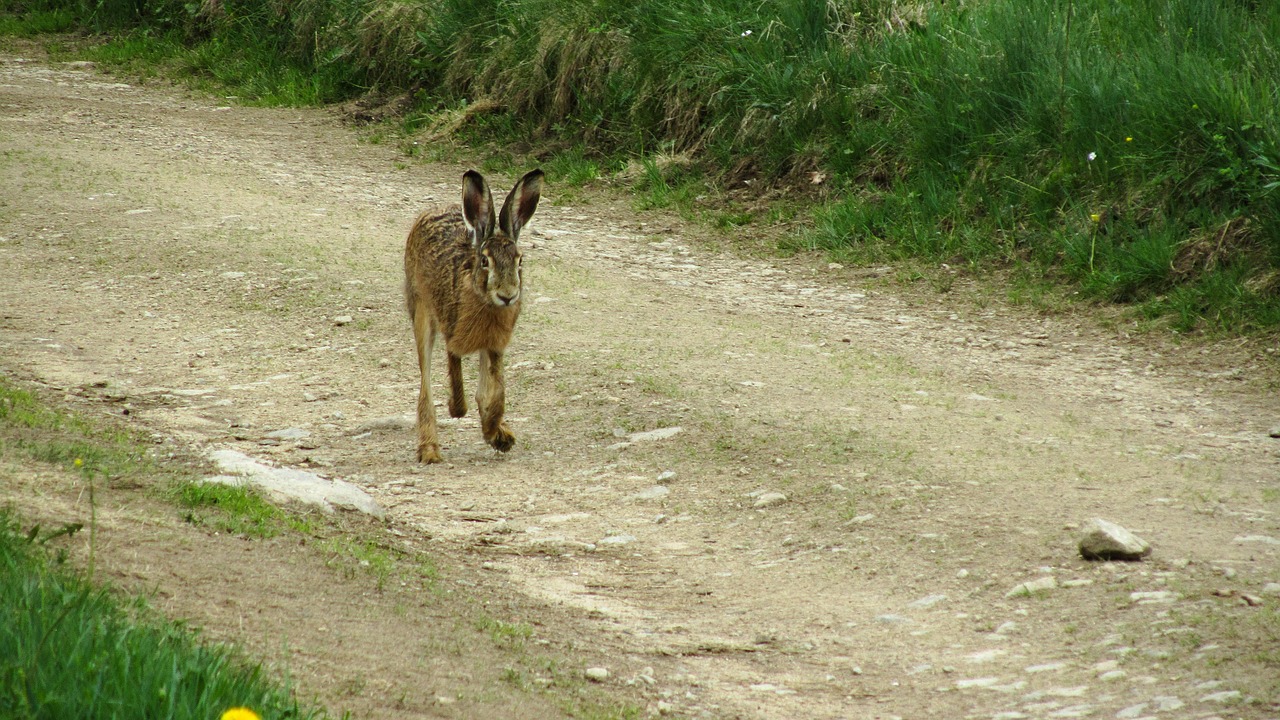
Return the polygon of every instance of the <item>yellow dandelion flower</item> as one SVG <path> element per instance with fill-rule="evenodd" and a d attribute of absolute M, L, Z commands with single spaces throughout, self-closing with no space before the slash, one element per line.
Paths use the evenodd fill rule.
<path fill-rule="evenodd" d="M 1125 142 L 1132 142 L 1133 138 L 1130 136 L 1128 136 L 1125 138 Z"/>
<path fill-rule="evenodd" d="M 1101 217 L 1100 214 L 1094 213 L 1089 216 L 1092 222 L 1096 223 L 1100 221 Z"/>
<path fill-rule="evenodd" d="M 245 707 L 235 707 L 224 712 L 221 716 L 220 720 L 261 720 L 259 715 L 250 709 Z"/>
<path fill-rule="evenodd" d="M 78 468 L 83 466 L 83 460 L 80 458 L 76 458 L 74 461 L 74 466 Z"/>

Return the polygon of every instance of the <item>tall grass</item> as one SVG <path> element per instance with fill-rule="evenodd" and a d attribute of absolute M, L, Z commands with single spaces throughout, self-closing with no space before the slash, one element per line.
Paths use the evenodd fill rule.
<path fill-rule="evenodd" d="M 231 707 L 248 706 L 269 718 L 319 718 L 318 712 L 301 708 L 288 692 L 269 681 L 260 667 L 247 664 L 228 649 L 198 644 L 184 627 L 163 621 L 141 604 L 124 602 L 107 590 L 89 585 L 75 574 L 53 563 L 43 548 L 39 529 L 24 533 L 12 512 L 0 510 L 0 604 L 5 619 L 0 624 L 0 716 L 17 720 L 44 718 L 159 718 L 209 720 Z"/>
<path fill-rule="evenodd" d="M 135 14 L 151 34 L 195 43 L 185 61 L 190 71 L 219 79 L 264 102 L 325 102 L 373 89 L 414 91 L 421 115 L 483 103 L 487 111 L 469 116 L 485 132 L 503 138 L 573 138 L 598 155 L 691 154 L 712 177 L 790 182 L 821 171 L 827 204 L 795 244 L 863 258 L 919 257 L 982 268 L 1028 262 L 1102 300 L 1139 303 L 1185 328 L 1207 325 L 1237 330 L 1276 327 L 1280 294 L 1280 4 L 1213 0 L 991 0 L 941 3 L 892 0 L 782 0 L 757 4 L 715 0 L 302 0 L 213 0 L 178 2 L 7 0 L 10 7 L 70 9 L 92 26 Z"/>

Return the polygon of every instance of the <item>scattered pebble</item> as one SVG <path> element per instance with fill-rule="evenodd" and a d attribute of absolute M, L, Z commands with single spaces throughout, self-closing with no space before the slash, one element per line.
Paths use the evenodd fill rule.
<path fill-rule="evenodd" d="M 585 669 L 584 674 L 587 679 L 596 682 L 605 682 L 610 676 L 610 672 L 607 668 L 601 667 L 590 667 Z"/>
<path fill-rule="evenodd" d="M 333 323 L 338 326 L 343 326 L 351 323 L 353 320 L 352 316 L 346 315 L 341 315 L 333 318 Z"/>

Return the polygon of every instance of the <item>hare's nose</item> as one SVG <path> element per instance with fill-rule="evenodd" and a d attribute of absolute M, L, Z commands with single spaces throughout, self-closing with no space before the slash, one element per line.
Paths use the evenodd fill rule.
<path fill-rule="evenodd" d="M 511 305 L 514 301 L 516 297 L 515 295 L 510 296 L 499 294 L 498 293 L 497 298 L 503 306 L 507 306 Z"/>

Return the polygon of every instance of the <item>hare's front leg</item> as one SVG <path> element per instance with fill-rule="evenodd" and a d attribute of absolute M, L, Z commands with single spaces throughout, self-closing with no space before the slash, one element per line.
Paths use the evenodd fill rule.
<path fill-rule="evenodd" d="M 413 325 L 420 372 L 420 385 L 417 408 L 417 455 L 420 463 L 437 463 L 442 461 L 438 439 L 436 417 L 430 389 L 430 359 L 436 333 L 436 329 L 428 311 L 424 304 L 419 304 L 414 310 Z"/>
<path fill-rule="evenodd" d="M 483 436 L 492 447 L 501 452 L 509 451 L 513 447 L 515 440 L 514 436 L 503 421 L 505 397 L 505 387 L 503 373 L 503 352 L 490 350 L 479 352 L 480 364 L 476 400 L 480 413 Z"/>
<path fill-rule="evenodd" d="M 467 412 L 461 367 L 461 357 L 450 352 L 447 356 L 448 360 L 448 372 L 450 383 L 449 411 L 452 418 L 463 418 Z"/>

